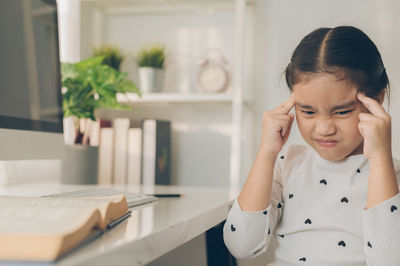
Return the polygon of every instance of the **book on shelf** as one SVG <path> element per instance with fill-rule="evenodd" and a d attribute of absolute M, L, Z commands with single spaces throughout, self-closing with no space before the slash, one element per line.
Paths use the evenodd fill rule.
<path fill-rule="evenodd" d="M 141 125 L 141 121 L 131 120 L 129 129 L 128 130 L 128 147 L 127 152 L 128 150 L 127 159 L 127 184 L 132 185 L 141 185 L 141 174 L 142 152 L 142 133 L 143 131 Z"/>
<path fill-rule="evenodd" d="M 171 121 L 152 119 L 139 119 L 117 118 L 112 121 L 112 126 L 110 126 L 111 122 L 100 127 L 99 168 L 99 184 L 121 184 L 138 185 L 142 184 L 149 185 L 166 185 L 170 184 L 171 153 Z"/>
<path fill-rule="evenodd" d="M 171 184 L 170 170 L 171 168 L 171 122 L 162 120 L 152 119 L 144 119 L 142 129 L 143 129 L 142 144 L 142 184 L 147 185 L 167 185 Z"/>
<path fill-rule="evenodd" d="M 114 175 L 113 173 L 114 184 L 126 184 L 127 178 L 127 165 L 128 143 L 128 131 L 130 124 L 129 118 L 117 118 L 113 120 L 114 140 Z"/>
<path fill-rule="evenodd" d="M 0 196 L 0 260 L 5 261 L 54 261 L 86 241 L 95 235 L 99 235 L 103 232 L 123 219 L 129 216 L 130 213 L 125 196 L 123 194 L 104 197 L 76 198 L 33 197 L 11 196 Z"/>
<path fill-rule="evenodd" d="M 114 131 L 112 127 L 112 124 L 110 120 L 106 120 L 100 119 L 100 125 L 99 134 L 100 132 L 99 140 L 98 175 L 98 184 L 113 184 L 113 175 L 114 153 L 113 149 L 114 145 L 113 143 L 114 137 Z"/>

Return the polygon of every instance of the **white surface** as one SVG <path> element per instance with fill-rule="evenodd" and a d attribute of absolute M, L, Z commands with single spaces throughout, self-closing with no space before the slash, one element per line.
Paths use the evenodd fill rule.
<path fill-rule="evenodd" d="M 0 186 L 5 186 L 24 183 L 29 182 L 38 181 L 42 181 L 46 180 L 49 181 L 60 180 L 61 160 L 16 160 L 12 161 L 0 161 Z"/>
<path fill-rule="evenodd" d="M 35 131 L 6 129 L 0 128 L 0 160 L 30 160 L 53 159 L 61 159 L 63 156 L 64 147 L 63 134 L 59 133 L 54 133 Z"/>
<path fill-rule="evenodd" d="M 80 35 L 81 30 L 80 29 L 81 17 L 80 0 L 57 0 L 58 8 L 59 39 L 60 61 L 67 63 L 74 63 L 79 61 L 81 56 L 80 49 L 81 36 Z"/>
<path fill-rule="evenodd" d="M 234 190 L 205 187 L 150 186 L 113 186 L 114 188 L 125 189 L 130 192 L 153 193 L 180 193 L 184 195 L 180 198 L 160 198 L 157 202 L 144 205 L 133 209 L 132 216 L 128 219 L 89 244 L 82 247 L 62 258 L 54 265 L 128 265 L 144 265 L 190 240 L 226 219 L 230 205 L 239 192 Z M 91 186 L 81 186 L 37 183 L 0 188 L 0 195 L 18 195 L 35 196 L 72 191 Z"/>
<path fill-rule="evenodd" d="M 228 93 L 189 93 L 185 94 L 179 93 L 145 93 L 140 97 L 136 94 L 129 93 L 125 94 L 117 94 L 117 100 L 122 103 L 127 103 L 134 106 L 138 103 L 169 103 L 176 103 L 181 102 L 186 103 L 197 102 L 201 103 L 202 102 L 206 103 L 213 102 L 221 102 L 232 103 L 232 94 Z"/>

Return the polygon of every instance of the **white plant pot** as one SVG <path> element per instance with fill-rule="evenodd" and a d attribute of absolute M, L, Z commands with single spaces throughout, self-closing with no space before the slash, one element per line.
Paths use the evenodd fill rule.
<path fill-rule="evenodd" d="M 64 157 L 61 164 L 61 183 L 66 184 L 98 184 L 98 160 L 99 148 L 86 145 L 65 145 L 64 150 Z"/>
<path fill-rule="evenodd" d="M 139 71 L 139 88 L 142 93 L 159 92 L 163 91 L 164 75 L 164 69 L 155 68 L 147 67 L 140 67 L 138 71 Z"/>
<path fill-rule="evenodd" d="M 97 184 L 98 168 L 99 121 L 93 121 L 88 118 L 79 118 L 71 116 L 63 118 L 65 148 L 64 146 L 64 156 L 61 165 L 61 183 L 66 184 Z"/>

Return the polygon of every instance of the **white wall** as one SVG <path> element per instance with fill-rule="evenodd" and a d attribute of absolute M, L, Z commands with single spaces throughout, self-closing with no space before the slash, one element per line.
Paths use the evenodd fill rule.
<path fill-rule="evenodd" d="M 185 13 L 181 14 L 177 13 L 137 15 L 109 15 L 104 18 L 104 44 L 118 45 L 129 56 L 135 57 L 142 47 L 157 43 L 166 45 L 167 58 L 166 63 L 167 70 L 164 90 L 170 92 L 198 92 L 195 82 L 199 64 L 205 53 L 208 48 L 217 48 L 222 52 L 229 63 L 229 67 L 232 67 L 233 56 L 234 24 L 234 12 L 227 13 L 219 12 L 209 14 Z M 136 69 L 127 69 L 130 76 L 133 80 L 137 81 L 137 73 Z"/>

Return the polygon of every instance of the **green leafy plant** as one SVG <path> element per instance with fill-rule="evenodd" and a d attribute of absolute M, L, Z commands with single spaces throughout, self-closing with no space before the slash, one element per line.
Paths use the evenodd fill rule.
<path fill-rule="evenodd" d="M 142 48 L 142 50 L 138 53 L 137 58 L 137 62 L 140 68 L 141 67 L 148 67 L 159 68 L 163 68 L 164 63 L 165 59 L 165 46 L 159 45 L 154 45 L 150 46 L 147 48 Z"/>
<path fill-rule="evenodd" d="M 140 92 L 133 82 L 126 80 L 127 73 L 121 72 L 103 63 L 105 56 L 95 56 L 74 64 L 66 63 L 61 64 L 62 82 L 62 86 L 67 89 L 63 94 L 63 107 L 64 117 L 73 116 L 80 118 L 89 118 L 95 121 L 94 110 L 100 107 L 120 109 L 128 109 L 131 107 L 119 104 L 116 98 L 117 93 L 133 92 L 141 96 Z"/>
<path fill-rule="evenodd" d="M 120 68 L 120 65 L 124 58 L 122 54 L 117 46 L 113 46 L 107 45 L 108 46 L 103 46 L 98 48 L 94 48 L 94 56 L 104 56 L 104 60 L 103 63 L 117 70 L 121 69 Z"/>

